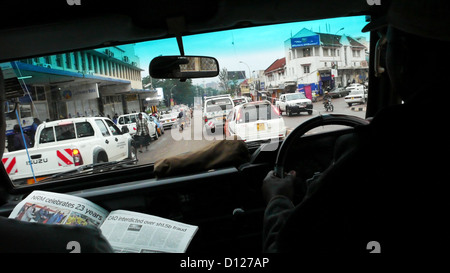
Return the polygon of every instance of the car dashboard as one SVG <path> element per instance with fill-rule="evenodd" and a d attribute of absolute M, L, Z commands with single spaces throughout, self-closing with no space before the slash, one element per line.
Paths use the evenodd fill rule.
<path fill-rule="evenodd" d="M 153 173 L 153 165 L 139 166 L 123 170 L 104 173 L 92 173 L 82 177 L 54 183 L 43 183 L 36 188 L 45 190 L 50 185 L 55 192 L 64 192 L 88 199 L 108 210 L 123 209 L 149 214 L 199 226 L 199 230 L 188 248 L 187 253 L 241 253 L 245 252 L 258 253 L 262 251 L 262 228 L 265 206 L 261 191 L 262 182 L 269 171 L 273 170 L 281 142 L 267 145 L 275 145 L 276 149 L 264 149 L 264 146 L 250 150 L 252 154 L 250 161 L 238 167 L 230 167 L 165 178 L 156 178 Z M 301 179 L 307 179 L 323 171 L 332 163 L 334 155 L 334 145 L 339 137 L 350 133 L 351 129 L 335 131 L 304 136 L 296 140 L 295 150 L 290 151 L 287 159 L 286 170 L 295 169 Z M 0 215 L 7 217 L 12 210 L 27 194 L 19 192 L 8 197 L 10 201 L 0 207 Z"/>

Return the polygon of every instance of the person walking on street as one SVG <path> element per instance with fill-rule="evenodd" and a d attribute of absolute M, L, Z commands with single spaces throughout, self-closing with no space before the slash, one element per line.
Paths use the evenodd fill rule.
<path fill-rule="evenodd" d="M 20 127 L 17 123 L 15 126 L 14 124 L 14 132 L 13 145 L 13 149 L 14 151 L 21 150 L 27 148 L 31 146 L 30 143 L 31 143 L 30 139 L 27 134 L 23 133 L 23 136 L 20 129 Z M 24 141 L 25 139 L 25 143 Z"/>
<path fill-rule="evenodd" d="M 148 151 L 148 145 L 147 140 L 149 137 L 149 130 L 147 122 L 142 116 L 142 112 L 138 114 L 138 118 L 136 121 L 136 126 L 137 132 L 136 130 L 136 135 L 138 138 L 138 143 L 140 144 L 140 148 L 139 152 L 142 153 L 142 148 L 145 144 L 146 151 Z"/>

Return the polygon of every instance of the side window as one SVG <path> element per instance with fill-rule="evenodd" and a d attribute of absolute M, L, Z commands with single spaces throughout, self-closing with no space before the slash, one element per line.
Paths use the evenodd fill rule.
<path fill-rule="evenodd" d="M 136 115 L 132 115 L 130 116 L 131 122 L 132 123 L 136 123 Z"/>
<path fill-rule="evenodd" d="M 234 113 L 234 109 L 230 111 L 227 116 L 227 120 L 230 120 L 231 121 L 235 119 L 233 117 Z"/>
<path fill-rule="evenodd" d="M 119 124 L 123 125 L 124 123 L 124 117 L 120 117 L 118 121 L 118 125 Z"/>
<path fill-rule="evenodd" d="M 76 127 L 77 137 L 80 138 L 85 137 L 94 136 L 94 130 L 89 122 L 79 122 L 81 123 L 76 123 Z"/>
<path fill-rule="evenodd" d="M 110 136 L 110 134 L 106 126 L 101 119 L 99 119 L 95 120 L 95 121 L 101 132 L 103 136 Z"/>
<path fill-rule="evenodd" d="M 41 132 L 39 142 L 41 144 L 53 142 L 55 141 L 54 128 L 55 127 L 47 127 L 49 128 L 44 128 Z"/>
<path fill-rule="evenodd" d="M 106 123 L 110 130 L 113 136 L 114 135 L 120 135 L 121 133 L 121 132 L 117 126 L 110 120 L 105 120 Z"/>
<path fill-rule="evenodd" d="M 55 128 L 56 140 L 59 141 L 74 139 L 76 138 L 75 135 L 75 131 L 74 124 L 66 124 L 68 125 L 64 125 L 56 126 Z"/>

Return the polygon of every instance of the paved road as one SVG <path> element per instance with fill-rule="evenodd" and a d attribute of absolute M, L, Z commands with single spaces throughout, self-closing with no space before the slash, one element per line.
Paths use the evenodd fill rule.
<path fill-rule="evenodd" d="M 157 160 L 176 155 L 197 150 L 210 144 L 211 142 L 223 139 L 222 134 L 208 135 L 203 132 L 202 114 L 200 110 L 195 110 L 193 119 L 190 126 L 186 127 L 185 131 L 181 132 L 176 128 L 170 129 L 166 129 L 164 134 L 157 140 L 153 140 L 149 146 L 149 150 L 142 153 L 138 153 L 139 164 L 146 164 L 156 162 Z M 300 115 L 294 115 L 290 117 L 283 113 L 285 124 L 289 131 L 293 129 L 301 123 L 312 117 L 330 113 L 326 112 L 321 101 L 314 103 L 312 116 L 302 112 Z M 349 107 L 345 102 L 343 98 L 339 98 L 331 100 L 334 106 L 334 113 L 339 114 L 345 114 L 357 116 L 363 118 L 365 117 L 365 105 L 356 105 Z M 324 128 L 317 128 L 308 133 L 310 134 L 337 129 L 340 126 L 327 126 Z"/>
<path fill-rule="evenodd" d="M 311 118 L 320 115 L 331 114 L 343 114 L 356 116 L 361 118 L 365 118 L 366 111 L 365 110 L 366 105 L 362 104 L 354 105 L 350 107 L 345 103 L 344 98 L 337 98 L 331 100 L 334 107 L 334 112 L 327 112 L 323 106 L 322 101 L 315 102 L 313 106 L 313 114 L 309 115 L 306 113 L 302 113 L 298 115 L 294 115 L 290 117 L 285 113 L 283 113 L 283 117 L 288 131 L 293 129 L 297 127 L 301 123 Z M 335 130 L 339 128 L 343 128 L 343 126 L 328 126 L 326 127 L 317 128 L 309 132 L 309 134 L 326 131 Z"/>

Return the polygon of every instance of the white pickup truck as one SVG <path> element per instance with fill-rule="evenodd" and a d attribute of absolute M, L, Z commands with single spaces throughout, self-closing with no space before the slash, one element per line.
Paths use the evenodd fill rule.
<path fill-rule="evenodd" d="M 313 105 L 311 100 L 307 98 L 306 97 L 303 93 L 289 93 L 285 94 L 281 94 L 279 99 L 276 103 L 276 107 L 279 109 L 280 113 L 285 112 L 290 116 L 295 112 L 295 113 L 306 112 L 310 115 L 312 114 L 313 110 Z"/>
<path fill-rule="evenodd" d="M 28 148 L 28 154 L 26 149 L 6 153 L 3 155 L 2 162 L 10 178 L 14 183 L 19 185 L 24 183 L 31 184 L 35 182 L 57 173 L 73 170 L 81 166 L 99 162 L 118 161 L 128 158 L 132 159 L 136 159 L 136 152 L 132 138 L 129 133 L 122 133 L 118 127 L 108 118 L 100 117 L 84 117 L 45 122 L 39 125 L 36 131 L 34 148 Z"/>

